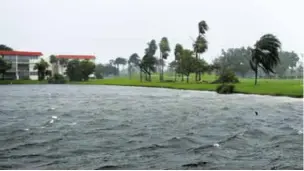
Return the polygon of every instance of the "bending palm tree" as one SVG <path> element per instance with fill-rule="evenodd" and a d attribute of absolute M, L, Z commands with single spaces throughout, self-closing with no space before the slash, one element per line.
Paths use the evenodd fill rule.
<path fill-rule="evenodd" d="M 263 36 L 256 43 L 254 46 L 254 49 L 252 49 L 252 57 L 250 61 L 250 65 L 255 74 L 255 86 L 257 83 L 258 71 L 258 67 L 262 68 L 263 70 L 266 74 L 273 73 L 274 73 L 273 68 L 278 65 L 280 61 L 279 54 L 279 50 L 281 47 L 281 43 L 276 36 L 275 36 L 271 34 L 267 34 Z"/>

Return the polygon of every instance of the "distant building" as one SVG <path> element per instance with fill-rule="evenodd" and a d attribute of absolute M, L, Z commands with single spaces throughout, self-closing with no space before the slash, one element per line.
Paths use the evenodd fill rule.
<path fill-rule="evenodd" d="M 65 74 L 67 67 L 67 65 L 66 64 L 61 62 L 61 59 L 74 60 L 74 59 L 83 60 L 88 60 L 94 63 L 95 63 L 95 61 L 96 57 L 92 55 L 56 55 L 57 61 L 57 66 L 59 67 L 53 67 L 52 69 L 52 73 L 58 73 L 63 75 L 67 75 Z"/>
<path fill-rule="evenodd" d="M 37 63 L 40 56 L 42 56 L 42 53 L 40 52 L 17 51 L 0 51 L 0 57 L 2 57 L 6 60 L 11 62 L 12 64 L 12 68 L 6 72 L 5 77 L 5 79 L 14 79 L 18 80 L 21 79 L 25 79 L 38 80 L 38 76 L 37 69 L 35 72 L 34 67 L 35 63 Z"/>

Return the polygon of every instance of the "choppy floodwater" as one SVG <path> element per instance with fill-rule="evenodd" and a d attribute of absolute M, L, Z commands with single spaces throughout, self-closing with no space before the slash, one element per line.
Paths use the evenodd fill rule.
<path fill-rule="evenodd" d="M 203 92 L 165 89 L 110 86 L 62 85 L 10 85 L 8 86 L 0 86 L 0 169 L 303 169 L 303 105 L 303 99 L 250 95 L 218 95 L 212 92 Z M 256 110 L 260 115 L 255 115 Z"/>

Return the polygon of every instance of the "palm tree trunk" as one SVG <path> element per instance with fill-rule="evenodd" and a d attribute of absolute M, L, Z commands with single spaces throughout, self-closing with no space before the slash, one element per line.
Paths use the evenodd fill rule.
<path fill-rule="evenodd" d="M 140 68 L 140 82 L 142 82 L 142 72 Z"/>
<path fill-rule="evenodd" d="M 128 72 L 130 81 L 131 79 L 131 69 L 129 65 L 128 67 Z"/>
<path fill-rule="evenodd" d="M 177 74 L 175 70 L 175 83 L 177 78 L 176 79 Z"/>
<path fill-rule="evenodd" d="M 182 83 L 184 80 L 184 74 L 180 75 L 182 76 Z"/>
<path fill-rule="evenodd" d="M 189 75 L 187 75 L 187 83 L 189 83 Z"/>
<path fill-rule="evenodd" d="M 257 85 L 257 81 L 258 73 L 258 69 L 256 67 L 255 74 L 255 85 Z"/>

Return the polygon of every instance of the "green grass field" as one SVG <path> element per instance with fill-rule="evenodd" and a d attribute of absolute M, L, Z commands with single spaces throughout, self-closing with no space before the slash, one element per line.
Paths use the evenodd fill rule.
<path fill-rule="evenodd" d="M 258 79 L 258 85 L 254 86 L 254 79 L 240 79 L 240 83 L 234 85 L 237 87 L 235 89 L 236 93 L 251 94 L 267 95 L 282 96 L 286 96 L 302 98 L 303 96 L 303 79 L 288 79 L 290 80 L 284 79 Z M 132 86 L 155 87 L 191 90 L 200 90 L 215 91 L 217 84 L 199 83 L 194 82 L 194 76 L 190 77 L 190 82 L 188 83 L 179 81 L 181 80 L 178 77 L 178 82 L 159 82 L 159 75 L 152 75 L 152 82 L 140 82 L 139 76 L 133 76 L 133 80 L 125 77 L 115 78 L 111 78 L 99 80 L 91 80 L 87 82 L 80 82 L 74 84 L 80 84 L 111 85 Z M 210 82 L 216 79 L 216 76 L 212 75 L 205 75 L 201 78 L 204 80 Z M 166 75 L 165 80 L 170 80 L 168 79 L 174 80 L 174 76 L 170 77 Z"/>
<path fill-rule="evenodd" d="M 287 96 L 301 98 L 303 97 L 303 79 L 258 79 L 258 85 L 254 86 L 254 79 L 240 79 L 240 83 L 235 84 L 235 89 L 236 93 L 251 94 L 267 95 L 280 96 Z M 71 82 L 68 84 L 103 85 L 110 85 L 133 86 L 151 87 L 170 88 L 174 89 L 195 90 L 200 90 L 215 91 L 217 84 L 199 83 L 194 82 L 194 75 L 191 75 L 189 83 L 179 81 L 182 78 L 178 78 L 178 82 L 159 82 L 159 75 L 152 75 L 152 82 L 140 82 L 138 75 L 134 75 L 131 80 L 127 77 L 118 77 L 102 79 L 91 80 L 86 82 Z M 27 80 L 15 80 L 13 81 L 9 80 L 4 81 L 0 81 L 0 84 L 43 84 L 47 82 L 43 82 Z M 204 80 L 210 82 L 216 79 L 216 76 L 212 75 L 205 75 L 201 78 Z M 174 80 L 174 75 L 166 75 L 164 80 Z"/>

